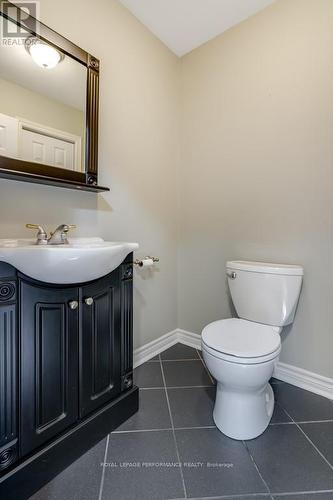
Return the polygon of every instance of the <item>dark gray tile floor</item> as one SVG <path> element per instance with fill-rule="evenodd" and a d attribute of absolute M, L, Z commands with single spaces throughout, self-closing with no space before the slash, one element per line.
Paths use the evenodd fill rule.
<path fill-rule="evenodd" d="M 104 461 L 105 451 L 107 440 L 106 437 L 87 453 L 80 458 L 32 497 L 33 500 L 89 500 L 97 498 L 96 494 L 99 490 L 102 477 L 103 470 L 100 464 Z"/>
<path fill-rule="evenodd" d="M 97 445 L 31 498 L 31 500 L 158 500 L 175 499 L 248 500 L 260 499 L 277 500 L 333 500 L 333 402 L 275 379 L 271 380 L 276 400 L 275 411 L 270 425 L 263 435 L 253 440 L 245 442 L 231 440 L 217 430 L 212 419 L 215 390 L 214 384 L 203 364 L 199 352 L 194 349 L 178 344 L 135 370 L 135 382 L 140 388 L 140 411 L 104 440 Z"/>

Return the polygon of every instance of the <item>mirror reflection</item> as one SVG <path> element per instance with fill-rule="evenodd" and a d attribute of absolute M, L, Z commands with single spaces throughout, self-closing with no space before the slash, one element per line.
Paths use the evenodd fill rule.
<path fill-rule="evenodd" d="M 85 66 L 51 46 L 28 34 L 18 45 L 0 45 L 0 155 L 81 172 L 85 172 L 85 116 L 87 71 Z"/>

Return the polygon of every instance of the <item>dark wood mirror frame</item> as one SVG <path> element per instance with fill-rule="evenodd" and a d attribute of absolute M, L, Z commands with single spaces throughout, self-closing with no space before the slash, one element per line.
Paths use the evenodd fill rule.
<path fill-rule="evenodd" d="M 98 130 L 99 108 L 99 74 L 100 64 L 99 60 L 61 35 L 31 16 L 21 16 L 21 11 L 16 5 L 0 1 L 0 15 L 21 27 L 32 35 L 39 38 L 79 62 L 87 68 L 86 118 L 86 140 L 85 163 L 85 172 L 78 172 L 8 157 L 0 156 L 0 177 L 14 180 L 30 182 L 96 192 L 109 191 L 109 188 L 98 186 Z M 12 16 L 15 11 L 16 19 Z"/>

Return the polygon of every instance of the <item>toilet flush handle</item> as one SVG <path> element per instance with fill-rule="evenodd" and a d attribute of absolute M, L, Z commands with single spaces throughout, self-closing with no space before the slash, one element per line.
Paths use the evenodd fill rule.
<path fill-rule="evenodd" d="M 227 274 L 228 278 L 232 279 L 232 280 L 236 279 L 237 275 L 238 274 L 234 271 L 228 271 Z"/>

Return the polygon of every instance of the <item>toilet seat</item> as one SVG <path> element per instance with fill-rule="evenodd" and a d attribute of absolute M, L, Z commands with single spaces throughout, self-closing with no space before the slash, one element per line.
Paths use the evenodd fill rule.
<path fill-rule="evenodd" d="M 275 331 L 274 327 L 236 318 L 227 319 L 216 321 L 205 327 L 202 333 L 202 347 L 216 357 L 233 363 L 246 364 L 264 363 L 278 356 L 281 350 L 281 342 L 280 335 Z"/>
<path fill-rule="evenodd" d="M 204 350 L 208 353 L 220 360 L 227 361 L 227 362 L 242 365 L 249 365 L 262 364 L 270 361 L 278 357 L 281 351 L 281 347 L 276 351 L 266 356 L 257 357 L 251 358 L 243 358 L 235 356 L 222 353 L 208 346 L 202 341 L 202 350 Z"/>

